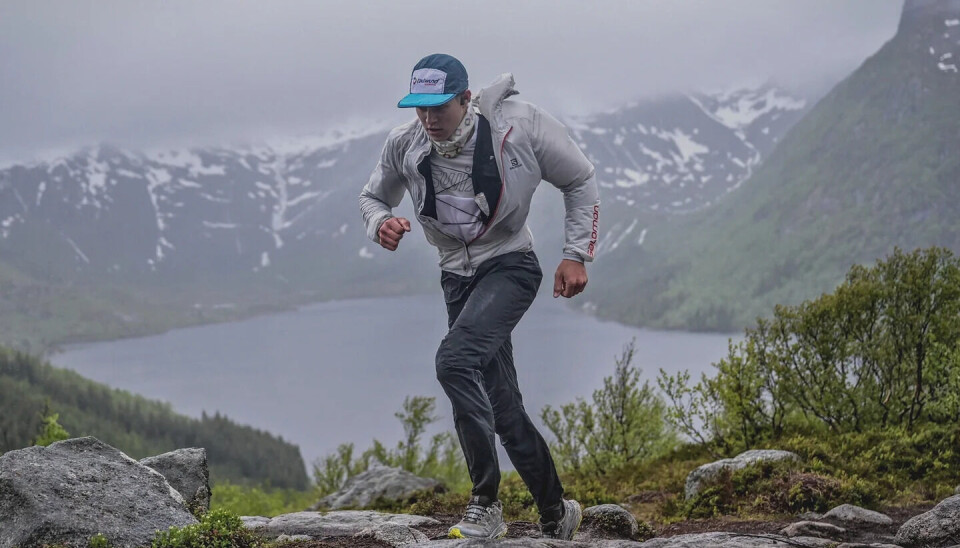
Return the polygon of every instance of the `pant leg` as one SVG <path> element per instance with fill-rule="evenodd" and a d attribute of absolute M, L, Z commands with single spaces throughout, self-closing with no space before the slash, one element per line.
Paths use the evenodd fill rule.
<path fill-rule="evenodd" d="M 484 386 L 493 407 L 495 430 L 511 461 L 531 493 L 541 513 L 555 508 L 562 500 L 563 489 L 547 444 L 524 409 L 513 358 L 511 339 L 509 335 L 484 371 Z"/>
<path fill-rule="evenodd" d="M 484 386 L 484 370 L 505 342 L 534 299 L 542 276 L 535 255 L 531 253 L 507 253 L 484 262 L 474 277 L 464 277 L 444 272 L 442 279 L 451 327 L 440 344 L 436 359 L 437 377 L 452 404 L 456 430 L 474 486 L 472 494 L 497 500 L 500 474 L 496 448 L 494 409 Z"/>

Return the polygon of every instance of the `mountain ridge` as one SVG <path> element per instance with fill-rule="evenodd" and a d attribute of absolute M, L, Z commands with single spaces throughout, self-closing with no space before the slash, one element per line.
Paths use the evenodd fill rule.
<path fill-rule="evenodd" d="M 128 300 L 138 306 L 121 307 L 115 312 L 123 317 L 134 317 L 133 326 L 120 331 L 139 334 L 160 327 L 154 319 L 138 323 L 158 302 L 168 307 L 163 325 L 182 324 L 198 312 L 206 318 L 232 319 L 246 309 L 280 307 L 323 299 L 431 291 L 435 275 L 435 251 L 415 235 L 405 242 L 403 254 L 383 253 L 367 239 L 356 214 L 356 196 L 376 161 L 385 135 L 371 129 L 319 140 L 307 138 L 275 145 L 129 151 L 110 145 L 87 147 L 77 154 L 53 162 L 18 165 L 0 171 L 0 282 L 8 271 L 8 282 L 22 290 L 26 279 L 61 297 L 49 298 L 48 315 L 58 315 L 53 301 L 62 298 L 62 292 L 76 286 L 81 293 L 105 293 L 95 307 L 108 312 L 114 303 Z M 727 194 L 746 178 L 785 130 L 801 116 L 806 101 L 769 85 L 713 93 L 676 95 L 634 103 L 614 112 L 567 120 L 571 134 L 597 166 L 606 235 L 597 252 L 602 257 L 609 249 L 636 249 L 649 227 L 648 221 L 709 206 L 719 196 Z M 536 195 L 529 222 L 537 238 L 537 252 L 545 262 L 559 261 L 563 201 L 558 194 L 545 191 Z M 0 292 L 0 316 L 4 309 L 30 310 L 29 300 Z M 20 336 L 0 333 L 0 338 L 15 345 Z M 55 342 L 63 340 L 65 328 L 47 338 Z M 405 201 L 397 214 L 411 214 Z"/>
<path fill-rule="evenodd" d="M 739 199 L 727 201 L 684 223 L 671 222 L 658 233 L 672 232 L 674 239 L 648 238 L 647 257 L 612 261 L 598 269 L 601 282 L 617 283 L 607 266 L 638 271 L 644 282 L 620 285 L 619 294 L 643 295 L 635 299 L 600 299 L 598 309 L 607 317 L 629 316 L 647 325 L 661 327 L 693 326 L 708 330 L 738 330 L 778 304 L 794 304 L 835 286 L 852 264 L 869 263 L 889 253 L 896 246 L 906 249 L 936 245 L 960 250 L 957 203 L 960 198 L 960 165 L 955 144 L 960 142 L 960 113 L 957 100 L 960 77 L 943 62 L 960 52 L 960 30 L 952 22 L 960 16 L 960 5 L 943 15 L 944 3 L 931 10 L 908 3 L 899 33 L 828 94 L 790 131 L 756 174 L 740 188 Z"/>

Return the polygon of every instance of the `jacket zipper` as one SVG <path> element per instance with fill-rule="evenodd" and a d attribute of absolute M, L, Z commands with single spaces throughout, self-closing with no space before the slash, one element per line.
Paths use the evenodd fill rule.
<path fill-rule="evenodd" d="M 492 224 L 501 205 L 505 197 L 505 174 L 503 170 L 503 152 L 507 138 L 512 131 L 512 125 L 507 131 L 502 140 L 499 153 L 500 157 L 500 164 L 498 167 L 501 177 L 501 193 L 495 209 L 481 231 L 476 237 L 466 244 L 468 246 L 484 235 Z"/>

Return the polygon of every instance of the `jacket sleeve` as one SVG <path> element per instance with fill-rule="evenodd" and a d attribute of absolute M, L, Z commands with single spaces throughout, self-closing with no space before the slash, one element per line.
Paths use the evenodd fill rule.
<path fill-rule="evenodd" d="M 558 120 L 536 107 L 532 119 L 532 133 L 531 138 L 543 179 L 559 189 L 563 193 L 565 208 L 565 243 L 563 251 L 563 258 L 582 262 L 593 261 L 598 235 L 599 207 L 599 196 L 594 167 L 569 135 L 565 127 Z"/>
<path fill-rule="evenodd" d="M 360 194 L 359 199 L 360 208 L 368 238 L 376 243 L 380 243 L 378 234 L 381 224 L 393 216 L 392 209 L 398 206 L 402 200 L 405 188 L 396 157 L 397 148 L 395 139 L 392 134 L 387 140 L 378 163 Z"/>

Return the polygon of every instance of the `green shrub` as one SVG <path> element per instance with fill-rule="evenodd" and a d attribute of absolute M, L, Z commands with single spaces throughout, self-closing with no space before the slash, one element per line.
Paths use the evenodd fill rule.
<path fill-rule="evenodd" d="M 603 388 L 593 392 L 591 403 L 579 398 L 578 402 L 562 405 L 559 411 L 549 406 L 543 408 L 541 418 L 556 440 L 551 445 L 551 452 L 559 470 L 583 474 L 608 474 L 665 454 L 677 445 L 676 433 L 666 421 L 664 402 L 647 382 L 640 383 L 640 370 L 631 363 L 635 352 L 635 341 L 630 341 L 615 362 L 614 375 L 603 379 Z"/>
<path fill-rule="evenodd" d="M 960 410 L 960 260 L 945 248 L 932 248 L 905 254 L 898 249 L 872 267 L 852 266 L 844 282 L 833 292 L 794 306 L 776 306 L 771 319 L 758 319 L 755 327 L 746 330 L 743 342 L 730 345 L 728 356 L 717 363 L 715 377 L 704 376 L 693 385 L 687 372 L 667 376 L 662 370 L 659 383 L 670 404 L 667 416 L 680 431 L 718 456 L 726 456 L 800 432 L 817 431 L 835 436 L 896 428 L 919 433 L 932 424 L 953 424 Z"/>
<path fill-rule="evenodd" d="M 88 542 L 88 548 L 109 548 L 111 545 L 109 541 L 105 535 L 98 533 L 90 538 Z"/>
<path fill-rule="evenodd" d="M 532 495 L 518 473 L 511 471 L 504 473 L 500 484 L 499 497 L 503 505 L 505 519 L 513 520 L 534 521 L 538 519 L 537 509 Z"/>
<path fill-rule="evenodd" d="M 843 478 L 859 478 L 860 486 L 850 485 L 851 493 L 862 492 L 859 496 L 866 500 L 910 501 L 934 500 L 944 487 L 956 484 L 957 476 L 956 470 L 960 469 L 960 424 L 928 424 L 924 428 L 911 432 L 904 428 L 879 429 L 861 433 L 852 432 L 828 436 L 796 435 L 782 440 L 781 448 L 800 454 L 811 467 L 821 472 Z"/>
<path fill-rule="evenodd" d="M 740 516 L 794 514 L 808 511 L 823 512 L 839 504 L 849 503 L 867 507 L 874 506 L 878 501 L 876 485 L 859 477 L 836 476 L 812 470 L 806 466 L 793 463 L 762 463 L 735 471 L 724 470 L 718 478 L 707 485 L 694 497 L 683 503 L 672 501 L 664 505 L 663 510 L 667 515 L 680 515 L 686 518 L 708 518 L 723 515 L 736 515 Z"/>
<path fill-rule="evenodd" d="M 261 540 L 246 528 L 238 516 L 224 510 L 214 510 L 203 516 L 199 523 L 182 527 L 171 527 L 166 531 L 158 531 L 151 545 L 152 548 L 254 548 L 262 545 Z"/>
<path fill-rule="evenodd" d="M 430 516 L 431 515 L 456 515 L 462 513 L 469 501 L 470 497 L 468 493 L 456 492 L 439 493 L 433 492 L 420 498 L 411 504 L 407 510 L 411 514 Z"/>
<path fill-rule="evenodd" d="M 616 487 L 611 487 L 606 480 L 608 478 L 603 478 L 592 476 L 586 476 L 582 477 L 574 477 L 564 483 L 565 492 L 571 498 L 575 499 L 585 507 L 611 503 L 617 503 L 623 498 L 623 494 L 616 491 Z"/>
<path fill-rule="evenodd" d="M 44 407 L 41 417 L 40 431 L 34 441 L 34 445 L 41 446 L 48 446 L 56 442 L 69 439 L 70 435 L 59 423 L 59 414 L 49 410 L 49 401 Z"/>

